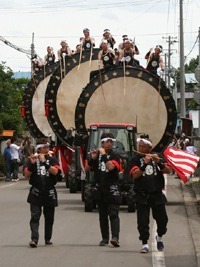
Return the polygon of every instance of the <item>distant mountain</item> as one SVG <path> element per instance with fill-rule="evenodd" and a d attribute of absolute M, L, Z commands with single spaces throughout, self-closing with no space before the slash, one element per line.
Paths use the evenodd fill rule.
<path fill-rule="evenodd" d="M 31 79 L 31 72 L 22 72 L 18 71 L 20 72 L 14 72 L 14 77 L 15 79 L 26 78 Z"/>

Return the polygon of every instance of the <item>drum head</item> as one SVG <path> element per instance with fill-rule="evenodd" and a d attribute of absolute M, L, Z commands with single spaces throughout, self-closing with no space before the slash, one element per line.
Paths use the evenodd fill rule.
<path fill-rule="evenodd" d="M 118 69 L 108 71 L 92 80 L 85 88 L 78 100 L 75 113 L 75 122 L 77 131 L 87 135 L 87 129 L 91 123 L 128 123 L 137 124 L 137 133 L 148 133 L 153 144 L 154 148 L 157 152 L 161 152 L 168 144 L 173 136 L 175 131 L 177 116 L 175 103 L 169 91 L 162 80 L 143 70 L 135 68 L 130 68 L 126 67 L 125 76 L 123 68 L 116 68 Z"/>
<path fill-rule="evenodd" d="M 48 120 L 55 134 L 66 144 L 68 144 L 68 132 L 71 128 L 75 128 L 74 118 L 75 116 L 75 109 L 78 99 L 83 88 L 90 80 L 90 72 L 98 69 L 97 61 L 99 49 L 93 49 L 92 54 L 92 58 L 90 51 L 82 51 L 82 54 L 78 53 L 69 58 L 62 70 L 58 68 L 51 77 L 47 88 L 46 95 L 48 102 L 50 106 L 50 114 Z"/>
<path fill-rule="evenodd" d="M 25 90 L 23 97 L 23 103 L 25 107 L 25 115 L 24 120 L 31 134 L 34 138 L 38 138 L 51 135 L 53 141 L 55 139 L 54 136 L 55 136 L 49 124 L 46 116 L 45 115 L 45 94 L 47 85 L 51 75 L 58 67 L 60 63 L 55 63 L 50 66 L 46 67 L 42 70 L 38 71 L 31 80 L 26 89 Z"/>

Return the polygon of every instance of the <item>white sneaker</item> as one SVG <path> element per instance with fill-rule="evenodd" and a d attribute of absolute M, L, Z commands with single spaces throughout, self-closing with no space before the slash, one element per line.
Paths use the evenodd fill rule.
<path fill-rule="evenodd" d="M 146 254 L 144 253 L 149 253 L 149 247 L 145 246 L 144 245 L 140 251 L 140 253 Z"/>
<path fill-rule="evenodd" d="M 30 240 L 29 245 L 31 248 L 36 248 L 37 246 L 37 242 L 33 241 L 31 241 Z"/>

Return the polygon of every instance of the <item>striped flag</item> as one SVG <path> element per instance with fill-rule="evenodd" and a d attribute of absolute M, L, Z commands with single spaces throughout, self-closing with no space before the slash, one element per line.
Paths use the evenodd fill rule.
<path fill-rule="evenodd" d="M 197 155 L 189 153 L 179 149 L 173 147 L 169 147 L 163 152 L 164 156 L 171 167 L 177 174 L 184 183 L 186 183 L 187 182 L 189 177 L 193 174 L 197 166 L 200 159 Z"/>

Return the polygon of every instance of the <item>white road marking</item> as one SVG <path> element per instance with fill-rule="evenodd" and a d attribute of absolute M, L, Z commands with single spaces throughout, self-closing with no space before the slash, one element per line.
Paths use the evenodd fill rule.
<path fill-rule="evenodd" d="M 156 221 L 154 220 L 152 232 L 152 261 L 153 267 L 166 267 L 165 262 L 164 252 L 162 250 L 162 252 L 157 250 L 157 244 L 156 239 L 157 231 L 156 233 L 157 228 Z M 165 190 L 164 188 L 163 192 L 167 197 L 167 175 L 164 175 L 165 181 Z"/>
<path fill-rule="evenodd" d="M 16 183 L 12 183 L 10 184 L 5 185 L 1 186 L 0 185 L 0 189 L 2 189 L 8 187 L 9 187 L 15 184 Z"/>

